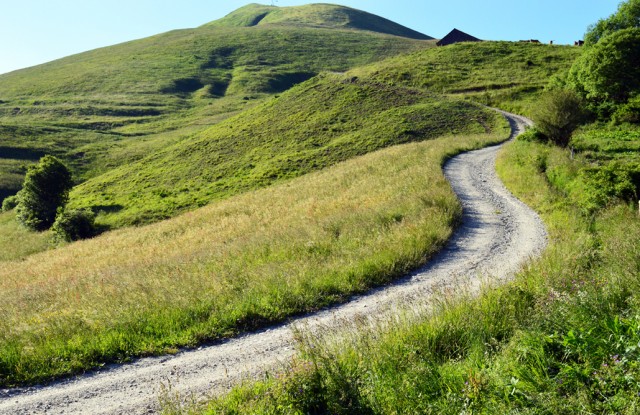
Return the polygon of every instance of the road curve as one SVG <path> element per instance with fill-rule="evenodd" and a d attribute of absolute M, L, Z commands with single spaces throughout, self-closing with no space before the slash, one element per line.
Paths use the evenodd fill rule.
<path fill-rule="evenodd" d="M 0 390 L 0 414 L 144 414 L 157 412 L 161 384 L 171 384 L 172 393 L 197 396 L 225 390 L 243 378 L 260 376 L 268 369 L 288 360 L 294 353 L 291 327 L 303 325 L 306 330 L 327 330 L 357 316 L 380 316 L 392 311 L 398 303 L 426 297 L 435 290 L 450 286 L 463 286 L 475 291 L 487 277 L 502 279 L 509 278 L 530 258 L 539 255 L 546 245 L 546 232 L 538 216 L 506 190 L 495 173 L 495 159 L 500 146 L 494 146 L 453 157 L 445 166 L 445 174 L 462 203 L 464 211 L 462 223 L 445 248 L 424 267 L 393 285 L 373 291 L 346 304 L 296 320 L 289 324 L 236 338 L 213 346 L 182 352 L 174 356 L 141 359 L 131 364 L 110 367 L 101 371 L 56 383 L 50 386 L 8 390 Z M 522 132 L 530 120 L 504 112 L 512 127 L 512 138 Z"/>

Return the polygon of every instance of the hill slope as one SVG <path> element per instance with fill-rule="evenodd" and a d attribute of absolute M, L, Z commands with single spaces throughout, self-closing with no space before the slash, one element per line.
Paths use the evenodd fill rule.
<path fill-rule="evenodd" d="M 262 25 L 258 27 L 227 27 L 212 25 L 191 29 L 179 30 L 83 53 L 31 68 L 0 75 L 0 199 L 18 190 L 24 174 L 23 165 L 31 163 L 45 153 L 57 154 L 70 164 L 80 181 L 137 159 L 246 108 L 266 96 L 280 92 L 323 71 L 342 71 L 404 52 L 429 46 L 433 43 L 372 32 L 373 26 L 363 30 L 328 28 L 330 24 L 308 27 L 282 22 L 276 25 Z M 300 14 L 308 8 L 296 8 Z"/>
<path fill-rule="evenodd" d="M 484 133 L 490 131 L 494 123 L 493 116 L 470 104 L 446 99 L 420 90 L 391 86 L 334 74 L 324 74 L 300 85 L 282 95 L 170 147 L 161 150 L 133 164 L 128 164 L 83 183 L 72 192 L 72 206 L 85 206 L 103 212 L 99 220 L 110 225 L 119 226 L 143 223 L 169 217 L 181 211 L 203 205 L 211 201 L 301 175 L 386 146 L 412 141 L 420 141 L 443 135 L 467 133 Z"/>
<path fill-rule="evenodd" d="M 526 45 L 501 42 L 486 42 L 478 44 L 426 49 L 353 70 L 345 75 L 324 74 L 256 108 L 218 125 L 196 133 L 172 147 L 166 148 L 134 164 L 129 164 L 88 181 L 72 192 L 72 205 L 105 210 L 100 221 L 115 226 L 143 223 L 169 217 L 180 211 L 331 165 L 339 161 L 392 144 L 425 139 L 438 135 L 482 131 L 488 123 L 467 104 L 445 99 L 440 95 L 443 91 L 454 97 L 485 99 L 489 93 L 500 93 L 501 105 L 520 102 L 540 90 L 551 75 L 569 66 L 577 54 L 574 48 Z"/>
<path fill-rule="evenodd" d="M 535 44 L 518 42 L 467 42 L 425 50 L 420 50 L 353 70 L 353 75 L 366 76 L 383 83 L 425 89 L 447 95 L 461 97 L 504 109 L 528 114 L 529 106 L 548 83 L 552 77 L 568 71 L 574 61 L 582 52 L 581 48 L 568 46 Z"/>

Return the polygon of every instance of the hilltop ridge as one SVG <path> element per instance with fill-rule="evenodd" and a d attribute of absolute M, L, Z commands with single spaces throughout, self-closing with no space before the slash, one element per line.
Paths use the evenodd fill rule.
<path fill-rule="evenodd" d="M 421 33 L 376 15 L 359 10 L 343 6 L 321 3 L 301 6 L 287 7 L 270 6 L 253 3 L 235 10 L 223 18 L 204 25 L 203 27 L 252 27 L 260 25 L 283 25 L 287 26 L 362 30 L 422 40 L 430 40 L 434 38 Z"/>

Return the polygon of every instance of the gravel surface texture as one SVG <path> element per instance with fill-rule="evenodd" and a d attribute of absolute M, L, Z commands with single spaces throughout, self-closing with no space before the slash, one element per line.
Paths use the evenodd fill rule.
<path fill-rule="evenodd" d="M 302 327 L 306 330 L 324 332 L 343 329 L 346 322 L 364 318 L 381 319 L 398 310 L 398 304 L 424 302 L 434 292 L 459 286 L 474 293 L 488 278 L 492 281 L 508 279 L 533 257 L 538 256 L 546 245 L 546 232 L 540 219 L 532 210 L 512 196 L 505 188 L 495 173 L 495 159 L 500 146 L 494 146 L 453 157 L 445 166 L 445 174 L 462 203 L 464 211 L 462 223 L 444 249 L 423 268 L 390 286 L 379 289 L 339 306 L 295 320 L 288 324 L 245 335 L 211 346 L 181 352 L 173 356 L 140 359 L 131 364 L 112 366 L 97 372 L 58 382 L 51 385 L 0 391 L 0 414 L 145 414 L 158 412 L 162 385 L 171 385 L 172 393 L 198 397 L 227 390 L 241 379 L 256 378 L 288 361 L 295 351 L 292 333 L 292 327 Z M 514 138 L 530 121 L 520 116 L 504 113 L 511 124 Z"/>

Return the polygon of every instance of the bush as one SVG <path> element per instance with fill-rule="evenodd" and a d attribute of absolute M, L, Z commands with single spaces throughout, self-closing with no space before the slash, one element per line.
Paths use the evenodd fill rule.
<path fill-rule="evenodd" d="M 44 156 L 37 165 L 29 167 L 24 182 L 23 187 L 18 194 L 17 217 L 20 222 L 29 229 L 40 231 L 46 230 L 53 225 L 58 209 L 64 206 L 68 199 L 68 193 L 72 186 L 71 174 L 65 165 L 53 156 Z"/>
<path fill-rule="evenodd" d="M 53 233 L 56 239 L 69 242 L 84 239 L 90 238 L 96 235 L 95 215 L 90 209 L 71 209 L 71 210 L 60 211 L 52 227 Z"/>
<path fill-rule="evenodd" d="M 640 28 L 631 28 L 617 31 L 605 36 L 595 45 L 587 49 L 583 55 L 572 66 L 567 82 L 575 91 L 595 105 L 609 104 L 618 105 L 625 103 L 640 91 Z"/>
<path fill-rule="evenodd" d="M 626 104 L 617 108 L 612 117 L 613 124 L 622 124 L 627 123 L 640 124 L 640 95 L 631 100 Z"/>
<path fill-rule="evenodd" d="M 567 146 L 573 132 L 580 124 L 586 120 L 586 115 L 581 98 L 573 91 L 562 89 L 554 89 L 544 93 L 539 101 L 533 111 L 532 117 L 536 125 L 537 131 L 545 136 L 552 142 L 562 147 Z"/>
<path fill-rule="evenodd" d="M 548 138 L 536 128 L 534 127 L 535 128 L 530 128 L 528 129 L 517 137 L 518 140 L 530 142 L 545 142 Z"/>
<path fill-rule="evenodd" d="M 13 209 L 17 206 L 18 202 L 18 198 L 16 194 L 13 196 L 6 197 L 3 201 L 2 206 L 2 211 L 5 212 L 9 211 Z"/>
<path fill-rule="evenodd" d="M 628 201 L 637 200 L 638 192 L 638 185 L 634 179 L 637 174 L 637 169 L 632 166 L 625 166 L 615 162 L 606 165 L 597 167 L 585 168 L 580 171 L 579 176 L 573 186 L 577 187 L 575 194 L 577 199 L 578 205 L 588 212 L 591 213 L 606 206 L 616 199 Z"/>

